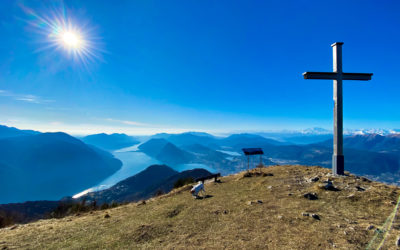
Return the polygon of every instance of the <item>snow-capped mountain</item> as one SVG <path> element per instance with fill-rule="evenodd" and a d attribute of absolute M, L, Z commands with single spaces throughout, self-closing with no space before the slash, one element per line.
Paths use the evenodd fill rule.
<path fill-rule="evenodd" d="M 385 135 L 396 134 L 400 134 L 400 129 L 381 129 L 377 128 L 379 129 L 357 129 L 345 130 L 344 133 L 346 135 L 361 135 L 372 134 Z"/>

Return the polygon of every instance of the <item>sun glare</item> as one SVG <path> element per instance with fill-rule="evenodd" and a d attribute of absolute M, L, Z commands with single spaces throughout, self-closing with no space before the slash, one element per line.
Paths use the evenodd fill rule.
<path fill-rule="evenodd" d="M 83 42 L 79 34 L 70 31 L 66 31 L 61 34 L 61 40 L 64 46 L 75 49 L 79 49 L 82 45 Z"/>
<path fill-rule="evenodd" d="M 85 69 L 89 69 L 88 64 L 98 60 L 103 61 L 102 55 L 104 52 L 101 40 L 96 34 L 95 30 L 87 21 L 68 15 L 68 12 L 63 5 L 58 8 L 47 11 L 47 15 L 40 15 L 32 10 L 24 6 L 21 6 L 23 9 L 30 17 L 28 21 L 32 30 L 42 35 L 42 39 L 38 40 L 42 46 L 38 47 L 37 51 L 44 51 L 50 49 L 58 50 L 68 58 L 72 59 L 76 62 L 80 63 L 75 65 L 83 65 Z"/>

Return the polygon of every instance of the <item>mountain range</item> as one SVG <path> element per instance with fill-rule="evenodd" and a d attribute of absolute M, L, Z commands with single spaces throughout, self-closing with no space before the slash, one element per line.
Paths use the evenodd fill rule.
<path fill-rule="evenodd" d="M 18 202 L 30 200 L 55 200 L 20 204 L 1 205 L 0 210 L 13 211 L 13 207 L 27 214 L 41 209 L 47 211 L 57 205 L 56 201 L 65 196 L 70 196 L 95 185 L 111 175 L 120 168 L 122 163 L 106 150 L 113 150 L 134 145 L 138 142 L 135 138 L 122 134 L 101 134 L 85 137 L 84 142 L 64 133 L 43 133 L 0 126 L 0 203 Z M 108 189 L 88 194 L 80 199 L 95 200 L 99 202 L 122 202 L 146 199 L 157 193 L 169 192 L 178 179 L 190 177 L 195 178 L 211 174 L 207 170 L 199 169 L 177 172 L 174 167 L 182 164 L 197 163 L 209 166 L 225 176 L 246 169 L 246 160 L 241 151 L 243 147 L 260 147 L 264 150 L 263 161 L 265 165 L 281 165 L 290 164 L 317 165 L 329 168 L 331 166 L 332 140 L 328 139 L 310 144 L 295 144 L 282 140 L 277 140 L 254 134 L 235 134 L 225 137 L 218 137 L 205 133 L 190 132 L 179 134 L 158 134 L 151 137 L 137 148 L 141 151 L 166 165 L 153 165 L 143 171 L 120 182 Z M 400 185 L 400 134 L 357 134 L 344 137 L 345 169 L 353 173 L 366 176 L 380 181 Z"/>
<path fill-rule="evenodd" d="M 140 145 L 139 149 L 143 152 L 157 159 L 162 162 L 171 164 L 176 163 L 200 163 L 211 166 L 219 172 L 225 175 L 237 172 L 244 169 L 246 165 L 241 149 L 247 147 L 258 147 L 262 148 L 264 152 L 263 161 L 264 165 L 288 164 L 318 165 L 326 167 L 331 167 L 332 149 L 332 139 L 326 139 L 317 143 L 307 144 L 289 144 L 285 142 L 275 140 L 258 135 L 250 134 L 236 134 L 225 137 L 217 137 L 207 134 L 184 133 L 176 135 L 163 134 L 154 136 L 155 137 Z M 390 134 L 385 136 L 377 134 L 368 134 L 366 135 L 358 135 L 346 136 L 344 139 L 344 149 L 346 169 L 347 170 L 360 175 L 365 175 L 383 181 L 393 183 L 392 180 L 387 179 L 388 174 L 400 174 L 400 134 Z"/>
<path fill-rule="evenodd" d="M 343 144 L 345 148 L 350 148 L 369 151 L 385 153 L 392 153 L 396 154 L 400 153 L 400 134 L 390 134 L 385 136 L 378 134 L 370 134 L 362 135 L 354 135 L 345 137 Z M 327 141 L 320 143 L 325 146 L 332 145 L 333 141 L 331 139 Z"/>
<path fill-rule="evenodd" d="M 27 135 L 32 135 L 39 134 L 40 132 L 32 130 L 21 130 L 13 127 L 3 126 L 5 125 L 0 125 L 0 139 L 11 137 Z"/>
<path fill-rule="evenodd" d="M 236 161 L 228 160 L 229 155 L 215 150 L 201 144 L 186 144 L 180 147 L 173 144 L 165 139 L 150 139 L 150 140 L 142 144 L 137 148 L 141 151 L 163 163 L 175 167 L 184 164 L 197 163 L 209 166 L 223 174 L 227 174 L 235 171 Z M 218 148 L 220 146 L 214 146 Z"/>
<path fill-rule="evenodd" d="M 115 134 L 108 134 L 103 133 L 99 134 L 95 134 L 86 136 L 80 139 L 87 144 L 93 145 L 99 148 L 110 151 L 132 146 L 139 143 L 139 142 L 135 137 L 129 136 L 125 134 L 113 133 Z"/>
<path fill-rule="evenodd" d="M 113 150 L 134 145 L 140 142 L 133 137 L 122 134 L 103 134 L 91 135 L 81 139 L 85 142 L 64 133 L 42 133 L 30 130 L 20 130 L 0 125 L 0 203 L 17 202 L 29 200 L 57 200 L 65 196 L 69 196 L 97 184 L 116 171 L 121 167 L 121 162 L 112 155 L 104 150 Z M 235 134 L 225 137 L 218 137 L 206 133 L 189 132 L 180 134 L 156 134 L 140 145 L 139 150 L 167 165 L 173 167 L 183 164 L 197 163 L 206 165 L 225 175 L 237 172 L 246 168 L 246 161 L 241 151 L 244 147 L 261 147 L 264 151 L 263 161 L 264 165 L 291 164 L 318 165 L 326 167 L 331 166 L 332 143 L 331 139 L 311 144 L 294 144 L 254 134 Z M 363 135 L 359 134 L 344 137 L 345 169 L 360 175 L 365 175 L 378 180 L 394 184 L 399 183 L 391 177 L 400 175 L 400 134 L 390 134 L 386 135 L 372 134 Z M 321 135 L 324 131 L 317 130 Z"/>
<path fill-rule="evenodd" d="M 283 142 L 291 144 L 308 144 L 317 143 L 331 139 L 334 133 L 330 130 L 316 127 L 312 128 L 300 130 L 287 130 L 268 132 L 260 132 L 254 133 L 264 137 L 269 138 Z M 365 135 L 373 134 L 377 134 L 383 136 L 400 134 L 400 129 L 346 129 L 344 132 L 344 136 Z"/>
<path fill-rule="evenodd" d="M 69 196 L 92 186 L 96 184 L 112 174 L 120 168 L 122 163 L 107 152 L 92 146 L 87 145 L 81 141 L 71 136 L 64 133 L 46 133 L 17 131 L 13 128 L 1 127 L 3 137 L 0 141 L 0 203 L 20 202 L 30 200 L 58 200 L 65 196 Z M 11 131 L 8 137 L 6 131 Z"/>

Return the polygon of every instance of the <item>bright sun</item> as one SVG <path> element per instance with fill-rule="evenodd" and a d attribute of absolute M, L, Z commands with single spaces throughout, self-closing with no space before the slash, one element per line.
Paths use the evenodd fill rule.
<path fill-rule="evenodd" d="M 59 52 L 63 55 L 82 66 L 83 65 L 85 69 L 89 69 L 89 64 L 98 60 L 103 60 L 103 43 L 101 42 L 101 38 L 96 35 L 96 28 L 90 26 L 89 22 L 82 20 L 74 20 L 70 18 L 64 5 L 62 3 L 60 6 L 53 10 L 44 11 L 45 15 L 41 15 L 28 8 L 23 10 L 31 17 L 28 22 L 32 29 L 43 37 L 43 40 L 38 40 L 43 46 L 37 49 L 38 51 L 50 49 Z"/>
<path fill-rule="evenodd" d="M 82 45 L 82 40 L 79 35 L 79 34 L 69 31 L 66 31 L 61 34 L 61 40 L 64 46 L 74 49 L 79 49 Z"/>

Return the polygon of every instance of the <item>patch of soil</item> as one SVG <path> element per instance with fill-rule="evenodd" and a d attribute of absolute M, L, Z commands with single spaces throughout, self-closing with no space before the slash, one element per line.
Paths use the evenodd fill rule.
<path fill-rule="evenodd" d="M 167 234 L 168 231 L 166 227 L 157 227 L 150 224 L 151 225 L 141 225 L 135 230 L 133 234 L 133 238 L 134 242 L 139 243 L 143 243 L 151 241 L 165 234 Z"/>
<path fill-rule="evenodd" d="M 172 218 L 176 216 L 183 210 L 184 206 L 183 205 L 179 205 L 172 210 L 167 213 L 166 217 L 168 218 Z"/>

